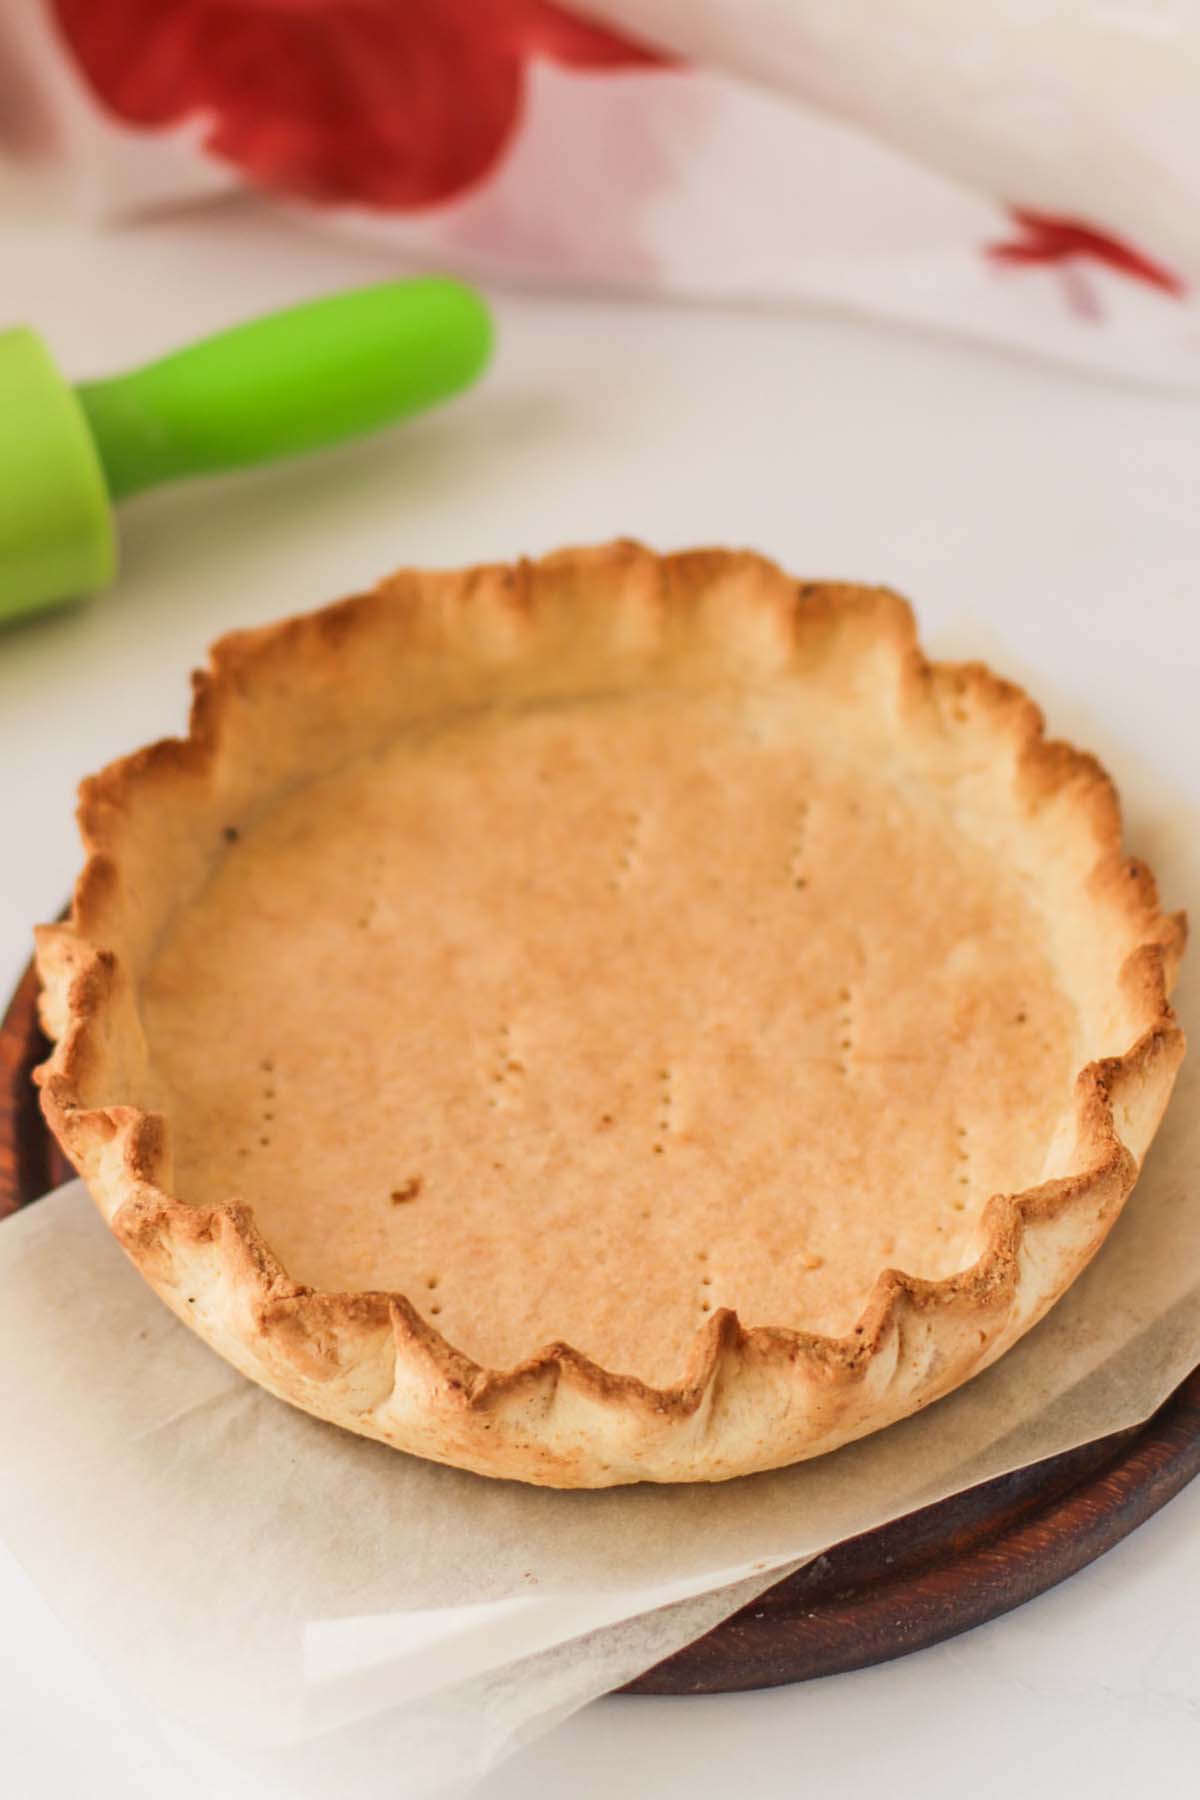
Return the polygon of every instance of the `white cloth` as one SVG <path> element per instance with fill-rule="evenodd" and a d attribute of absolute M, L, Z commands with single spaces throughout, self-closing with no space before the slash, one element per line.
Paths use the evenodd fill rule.
<path fill-rule="evenodd" d="M 1071 249 L 1011 220 L 1008 205 L 1109 233 L 1179 280 L 1200 279 L 1200 8 L 1190 0 L 1096 4 L 1091 0 L 889 0 L 590 0 L 589 14 L 687 58 L 682 68 L 580 68 L 533 60 L 523 113 L 504 155 L 481 184 L 427 210 L 386 213 L 348 206 L 320 213 L 329 227 L 483 278 L 815 304 L 886 316 L 1175 385 L 1200 385 L 1200 306 L 1087 245 Z M 7 68 L 11 151 L 57 158 L 66 202 L 108 223 L 165 204 L 208 198 L 243 179 L 238 168 L 204 150 L 210 121 L 200 116 L 153 132 L 124 126 L 89 87 L 68 44 L 52 27 L 44 0 L 18 0 L 0 21 L 0 82 Z M 997 261 L 995 245 L 1038 246 L 1047 261 Z"/>

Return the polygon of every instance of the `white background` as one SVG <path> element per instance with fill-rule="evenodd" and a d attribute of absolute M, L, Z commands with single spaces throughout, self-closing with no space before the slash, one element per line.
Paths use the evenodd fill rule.
<path fill-rule="evenodd" d="M 753 544 L 805 575 L 885 580 L 912 595 L 936 653 L 981 656 L 1035 689 L 1055 729 L 1101 748 L 1116 770 L 1148 856 L 1172 829 L 1172 796 L 1199 797 L 1200 404 L 909 334 L 787 312 L 640 306 L 498 295 L 499 355 L 483 387 L 421 422 L 307 464 L 151 496 L 125 512 L 123 577 L 107 597 L 0 635 L 0 983 L 11 986 L 27 957 L 31 922 L 59 910 L 77 863 L 70 808 L 76 778 L 119 752 L 183 723 L 186 673 L 215 633 L 351 591 L 401 561 L 453 563 L 632 533 L 663 547 L 705 541 Z M 805 1687 L 710 1699 L 602 1701 L 516 1757 L 476 1788 L 480 1799 L 751 1796 L 763 1800 L 885 1789 L 898 1799 L 1055 1793 L 1191 1795 L 1200 1753 L 1200 1484 L 1093 1569 L 1011 1617 L 906 1662 Z M 71 374 L 103 373 L 254 310 L 392 271 L 389 261 L 244 206 L 225 206 L 99 238 L 43 222 L 0 182 L 0 323 L 36 323 Z M 144 1710 L 77 1650 L 0 1546 L 0 1792 L 24 1800 L 226 1794 L 175 1767 Z M 36 1380 L 36 1370 L 8 1369 L 0 1380 Z"/>

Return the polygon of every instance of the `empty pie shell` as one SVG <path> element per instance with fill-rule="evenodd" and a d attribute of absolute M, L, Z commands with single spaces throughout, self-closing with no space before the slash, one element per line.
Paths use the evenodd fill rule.
<path fill-rule="evenodd" d="M 886 590 L 796 582 L 753 554 L 707 551 L 664 557 L 621 543 L 518 565 L 395 575 L 370 594 L 219 643 L 196 687 L 189 737 L 140 750 L 83 784 L 79 816 L 87 856 L 69 920 L 38 932 L 45 1023 L 57 1046 L 40 1074 L 45 1115 L 128 1255 L 174 1312 L 247 1376 L 312 1414 L 410 1452 L 491 1475 L 565 1487 L 729 1478 L 811 1457 L 914 1412 L 984 1369 L 1043 1315 L 1099 1248 L 1135 1182 L 1185 1049 L 1167 999 L 1185 937 L 1182 917 L 1162 914 L 1149 870 L 1122 856 L 1117 795 L 1093 758 L 1045 738 L 1035 705 L 982 667 L 927 663 L 906 604 Z"/>

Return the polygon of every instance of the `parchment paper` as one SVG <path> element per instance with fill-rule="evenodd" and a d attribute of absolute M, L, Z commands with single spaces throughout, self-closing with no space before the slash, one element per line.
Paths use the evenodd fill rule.
<path fill-rule="evenodd" d="M 173 1319 L 128 1265 L 76 1183 L 0 1227 L 0 1441 L 9 1448 L 0 1494 L 0 1529 L 66 1623 L 164 1710 L 181 1753 L 208 1760 L 221 1796 L 421 1796 L 467 1784 L 519 1744 L 689 1641 L 828 1545 L 970 1484 L 1143 1420 L 1200 1359 L 1200 1055 L 1193 1049 L 1141 1181 L 1103 1252 L 1042 1324 L 988 1373 L 920 1416 L 814 1463 L 718 1486 L 561 1493 L 490 1481 L 406 1457 L 294 1412 L 243 1380 Z M 1183 821 L 1152 849 L 1172 903 L 1195 895 L 1200 828 Z M 1177 1001 L 1185 1026 L 1198 1015 L 1200 957 L 1194 949 Z"/>

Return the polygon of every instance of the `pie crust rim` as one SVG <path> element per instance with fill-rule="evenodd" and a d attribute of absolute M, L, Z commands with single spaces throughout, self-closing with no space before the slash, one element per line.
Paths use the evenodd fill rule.
<path fill-rule="evenodd" d="M 319 611 L 221 639 L 195 683 L 189 733 L 125 756 L 82 784 L 78 817 L 86 856 L 67 921 L 37 930 L 42 1020 L 56 1047 L 37 1075 L 45 1117 L 131 1260 L 174 1312 L 250 1378 L 314 1415 L 428 1458 L 492 1475 L 563 1487 L 728 1478 L 819 1454 L 924 1407 L 988 1365 L 1049 1309 L 1102 1243 L 1135 1182 L 1185 1050 L 1168 998 L 1187 934 L 1183 915 L 1162 913 L 1151 871 L 1122 852 L 1119 801 L 1095 758 L 1046 737 L 1037 706 L 981 665 L 931 664 L 919 651 L 910 608 L 889 590 L 793 581 L 760 556 L 710 549 L 662 557 L 622 541 L 519 563 L 448 572 L 402 571 L 368 592 Z M 856 1326 L 840 1338 L 776 1326 L 744 1327 L 729 1308 L 714 1311 L 696 1333 L 683 1379 L 664 1388 L 604 1367 L 566 1342 L 547 1343 L 509 1369 L 487 1369 L 458 1350 L 402 1293 L 327 1293 L 291 1280 L 240 1201 L 197 1207 L 173 1196 L 169 1120 L 136 1100 L 143 1078 L 136 982 L 172 888 L 165 864 L 213 866 L 231 810 L 244 819 L 296 781 L 313 734 L 332 767 L 346 681 L 386 662 L 395 690 L 441 671 L 458 706 L 514 682 L 568 697 L 603 670 L 618 682 L 704 680 L 689 660 L 700 642 L 744 679 L 861 680 L 862 696 L 897 733 L 921 730 L 959 750 L 964 741 L 1011 773 L 1014 802 L 1033 821 L 1047 809 L 1080 850 L 1080 922 L 1118 937 L 1123 950 L 1113 984 L 1130 1027 L 1125 1051 L 1088 1060 L 1075 1081 L 1072 1164 L 1064 1175 L 1016 1194 L 992 1196 L 981 1214 L 986 1247 L 974 1265 L 937 1281 L 882 1268 Z M 293 710 L 292 742 L 263 749 L 262 712 L 278 726 Z"/>

